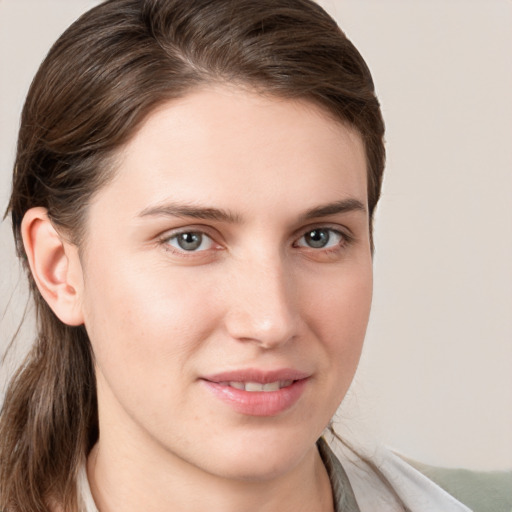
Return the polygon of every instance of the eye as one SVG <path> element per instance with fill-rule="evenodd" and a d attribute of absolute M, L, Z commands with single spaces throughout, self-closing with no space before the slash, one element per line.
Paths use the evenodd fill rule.
<path fill-rule="evenodd" d="M 297 246 L 302 247 L 306 247 L 314 249 L 327 249 L 339 246 L 344 240 L 344 236 L 338 231 L 328 228 L 315 228 L 305 233 L 296 243 Z"/>
<path fill-rule="evenodd" d="M 214 246 L 213 240 L 207 235 L 200 232 L 191 231 L 189 232 L 182 232 L 167 238 L 166 243 L 175 249 L 181 252 L 198 252 L 210 249 Z"/>

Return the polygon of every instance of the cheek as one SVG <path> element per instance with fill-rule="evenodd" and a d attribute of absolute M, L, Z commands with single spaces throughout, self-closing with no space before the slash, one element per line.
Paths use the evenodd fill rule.
<path fill-rule="evenodd" d="M 195 376 L 194 360 L 216 323 L 214 305 L 208 302 L 207 283 L 195 282 L 177 275 L 172 275 L 168 268 L 154 266 L 150 269 L 136 264 L 122 265 L 118 259 L 116 267 L 111 267 L 106 261 L 89 273 L 86 285 L 86 326 L 95 356 L 98 378 L 98 395 L 104 410 L 123 411 L 133 418 L 145 417 L 151 425 L 165 425 L 167 415 L 162 413 L 172 404 L 173 410 L 187 411 L 187 405 L 192 399 L 187 385 Z"/>
<path fill-rule="evenodd" d="M 371 261 L 349 266 L 325 280 L 323 287 L 316 287 L 309 297 L 307 311 L 311 319 L 308 323 L 313 326 L 317 338 L 323 341 L 326 350 L 331 358 L 331 363 L 342 369 L 344 375 L 348 374 L 352 375 L 357 366 L 366 332 L 371 307 L 373 282 L 372 277 L 372 270 Z"/>
<path fill-rule="evenodd" d="M 308 316 L 306 320 L 314 339 L 318 340 L 321 353 L 317 376 L 321 399 L 316 397 L 308 411 L 311 416 L 319 418 L 321 427 L 324 428 L 332 418 L 346 394 L 351 384 L 358 365 L 368 322 L 372 296 L 372 269 L 370 260 L 368 264 L 347 266 L 334 272 L 327 278 L 320 279 L 317 286 L 312 288 L 303 309 Z M 308 350 L 308 345 L 304 345 L 304 350 Z"/>
<path fill-rule="evenodd" d="M 216 315 L 213 304 L 209 303 L 208 284 L 197 280 L 191 280 L 187 275 L 172 275 L 168 267 L 155 265 L 140 265 L 135 261 L 124 263 L 119 257 L 115 264 L 105 259 L 88 271 L 85 286 L 85 323 L 99 365 L 115 364 L 117 372 L 132 366 L 149 366 L 156 371 L 160 367 L 168 367 L 170 361 L 179 361 L 195 350 L 214 327 Z"/>

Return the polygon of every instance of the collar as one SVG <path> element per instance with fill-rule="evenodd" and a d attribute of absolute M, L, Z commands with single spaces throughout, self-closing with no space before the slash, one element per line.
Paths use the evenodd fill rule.
<path fill-rule="evenodd" d="M 317 445 L 320 455 L 328 474 L 331 485 L 333 495 L 334 507 L 335 512 L 361 512 L 356 500 L 354 493 L 346 472 L 338 459 L 334 454 L 323 437 L 318 440 Z"/>

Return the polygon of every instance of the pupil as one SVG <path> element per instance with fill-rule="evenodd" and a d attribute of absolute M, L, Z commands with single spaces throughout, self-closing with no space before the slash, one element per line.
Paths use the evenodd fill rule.
<path fill-rule="evenodd" d="M 187 250 L 194 250 L 200 247 L 202 240 L 202 236 L 200 233 L 196 233 L 190 232 L 192 233 L 183 233 L 178 236 L 178 244 L 182 249 Z"/>
<path fill-rule="evenodd" d="M 322 248 L 328 243 L 329 239 L 329 235 L 327 230 L 313 230 L 306 235 L 307 241 L 310 246 L 314 248 Z"/>

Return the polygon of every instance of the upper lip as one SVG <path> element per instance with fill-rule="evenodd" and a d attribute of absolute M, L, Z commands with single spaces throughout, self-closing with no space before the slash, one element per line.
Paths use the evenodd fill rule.
<path fill-rule="evenodd" d="M 264 384 L 280 381 L 291 380 L 295 381 L 309 377 L 311 374 L 291 368 L 287 368 L 272 370 L 265 370 L 253 368 L 249 368 L 223 372 L 204 376 L 201 378 L 214 383 L 227 382 L 254 382 Z"/>

